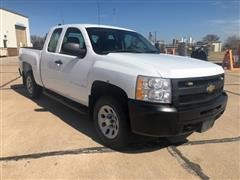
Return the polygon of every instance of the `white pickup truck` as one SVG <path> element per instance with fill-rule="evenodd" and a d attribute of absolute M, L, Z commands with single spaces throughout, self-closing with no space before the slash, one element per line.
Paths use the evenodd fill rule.
<path fill-rule="evenodd" d="M 194 132 L 203 132 L 212 127 L 216 119 L 222 115 L 225 109 L 227 101 L 227 96 L 223 89 L 224 83 L 224 72 L 221 67 L 212 63 L 186 57 L 162 54 L 147 40 L 143 36 L 132 30 L 117 27 L 97 25 L 79 24 L 71 24 L 53 27 L 47 35 L 43 49 L 39 50 L 24 48 L 20 49 L 20 72 L 29 97 L 36 98 L 40 96 L 42 92 L 57 99 L 62 99 L 63 104 L 78 104 L 78 109 L 85 112 L 89 112 L 97 132 L 100 138 L 104 144 L 113 148 L 118 148 L 126 145 L 132 133 L 150 136 L 161 137 L 188 135 Z"/>

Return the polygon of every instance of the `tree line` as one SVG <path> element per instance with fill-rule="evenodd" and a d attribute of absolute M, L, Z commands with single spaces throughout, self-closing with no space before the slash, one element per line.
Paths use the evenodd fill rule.
<path fill-rule="evenodd" d="M 235 35 L 227 37 L 225 41 L 224 42 L 223 46 L 223 50 L 230 49 L 228 48 L 232 49 L 236 49 L 240 48 L 240 37 Z M 219 42 L 220 38 L 218 35 L 214 34 L 209 34 L 205 36 L 204 36 L 202 40 L 204 41 L 202 42 L 208 43 Z"/>

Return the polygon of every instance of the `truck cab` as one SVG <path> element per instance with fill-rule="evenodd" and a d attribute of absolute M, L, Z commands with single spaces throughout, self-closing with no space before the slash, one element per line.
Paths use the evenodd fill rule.
<path fill-rule="evenodd" d="M 53 27 L 49 32 L 42 50 L 27 49 L 25 48 L 20 49 L 20 71 L 23 77 L 23 82 L 26 86 L 27 94 L 32 98 L 36 98 L 40 96 L 42 92 L 51 92 L 68 99 L 81 105 L 88 109 L 99 137 L 105 145 L 116 148 L 126 145 L 131 134 L 135 133 L 148 136 L 163 137 L 176 136 L 190 134 L 194 132 L 203 132 L 211 128 L 216 120 L 222 115 L 225 109 L 227 101 L 227 96 L 224 90 L 224 71 L 220 66 L 192 58 L 161 54 L 153 45 L 141 35 L 133 30 L 110 26 L 82 24 L 71 24 Z"/>

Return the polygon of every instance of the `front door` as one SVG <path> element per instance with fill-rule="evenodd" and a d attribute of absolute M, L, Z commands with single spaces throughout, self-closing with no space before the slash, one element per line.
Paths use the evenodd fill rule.
<path fill-rule="evenodd" d="M 69 27 L 66 31 L 66 32 L 63 38 L 62 44 L 60 48 L 59 53 L 57 58 L 61 64 L 60 66 L 59 64 L 59 76 L 58 76 L 61 88 L 61 94 L 82 104 L 86 105 L 88 101 L 87 80 L 87 75 L 92 65 L 92 60 L 88 54 L 85 57 L 81 58 L 68 52 L 64 52 L 63 47 L 64 43 L 75 43 L 79 44 L 80 48 L 85 49 L 86 49 L 84 38 L 81 32 L 78 28 Z"/>

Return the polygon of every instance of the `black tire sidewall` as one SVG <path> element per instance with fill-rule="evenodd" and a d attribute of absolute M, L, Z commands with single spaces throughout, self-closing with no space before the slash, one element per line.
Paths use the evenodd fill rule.
<path fill-rule="evenodd" d="M 25 82 L 26 90 L 28 97 L 33 98 L 31 99 L 39 97 L 41 93 L 41 87 L 37 85 L 34 79 L 33 75 L 31 71 L 30 71 L 26 73 L 25 78 L 26 84 Z M 31 78 L 32 82 L 32 89 L 33 87 L 32 93 L 30 93 L 27 87 L 27 79 L 30 78 Z"/>
<path fill-rule="evenodd" d="M 96 103 L 94 109 L 93 119 L 95 128 L 103 144 L 114 149 L 118 149 L 127 145 L 129 135 L 130 135 L 128 118 L 127 113 L 119 102 L 116 100 L 114 98 L 105 96 L 106 97 L 101 97 Z M 119 122 L 119 129 L 118 133 L 116 137 L 112 139 L 110 139 L 104 136 L 100 129 L 98 122 L 98 113 L 101 107 L 105 105 L 107 105 L 111 107 L 115 112 L 118 118 Z"/>

